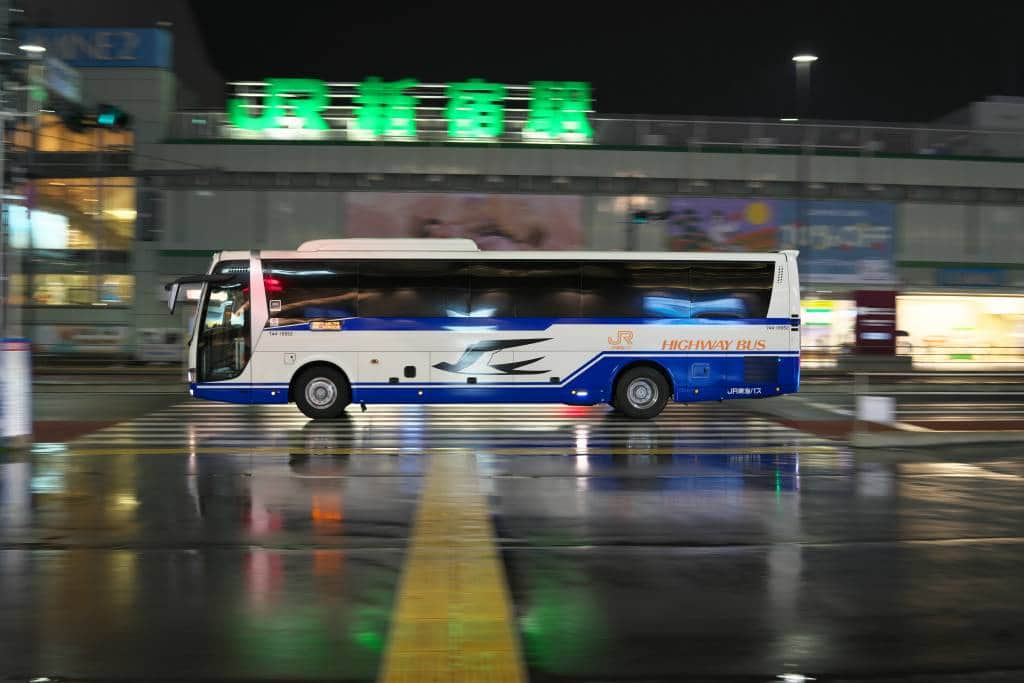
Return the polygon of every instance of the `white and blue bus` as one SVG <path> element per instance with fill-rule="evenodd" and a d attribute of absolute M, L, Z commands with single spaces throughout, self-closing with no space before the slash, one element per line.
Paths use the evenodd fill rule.
<path fill-rule="evenodd" d="M 343 239 L 306 242 L 296 251 L 227 251 L 216 254 L 208 274 L 183 277 L 168 285 L 170 310 L 183 283 L 203 284 L 188 350 L 190 394 L 200 398 L 248 404 L 294 402 L 309 418 L 337 418 L 349 404 L 402 403 L 560 403 L 578 405 L 608 404 L 631 418 L 651 418 L 671 399 L 680 402 L 775 396 L 799 390 L 800 309 L 797 252 L 755 253 L 481 252 L 472 241 L 459 239 Z"/>

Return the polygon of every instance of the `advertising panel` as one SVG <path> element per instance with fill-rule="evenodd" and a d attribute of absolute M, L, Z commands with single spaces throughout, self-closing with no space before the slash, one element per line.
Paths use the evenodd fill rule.
<path fill-rule="evenodd" d="M 887 202 L 837 201 L 824 200 L 807 202 L 805 211 L 796 205 L 797 224 L 807 223 L 802 240 L 797 231 L 785 230 L 783 240 L 783 245 L 800 249 L 800 270 L 802 279 L 807 282 L 890 283 L 896 281 L 893 262 L 895 227 L 895 206 Z"/>
<path fill-rule="evenodd" d="M 582 198 L 578 196 L 548 195 L 501 195 L 438 193 L 361 192 L 348 194 L 346 206 L 347 237 L 407 237 L 470 238 L 483 250 L 569 250 L 582 248 L 584 237 L 582 218 Z"/>
<path fill-rule="evenodd" d="M 800 249 L 801 278 L 806 282 L 833 283 L 895 283 L 894 259 L 895 211 L 891 203 L 881 202 L 817 200 L 805 202 L 756 198 L 727 198 L 697 197 L 670 199 L 666 230 L 666 248 L 671 251 L 768 252 L 785 248 Z"/>
<path fill-rule="evenodd" d="M 101 355 L 122 355 L 131 352 L 128 343 L 128 328 L 123 326 L 89 325 L 37 325 L 32 328 L 32 344 L 35 351 L 43 353 Z"/>
<path fill-rule="evenodd" d="M 670 200 L 667 230 L 667 249 L 673 251 L 720 251 L 732 252 L 773 251 L 779 248 L 780 228 L 791 219 L 791 208 L 786 201 L 766 199 L 724 198 L 677 198 Z"/>

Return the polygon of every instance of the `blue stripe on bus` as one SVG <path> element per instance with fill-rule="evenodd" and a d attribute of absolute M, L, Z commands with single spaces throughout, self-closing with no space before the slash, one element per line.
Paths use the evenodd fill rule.
<path fill-rule="evenodd" d="M 463 329 L 485 331 L 543 331 L 554 325 L 652 325 L 675 326 L 698 325 L 790 325 L 799 324 L 799 319 L 795 318 L 704 319 L 698 318 L 484 318 L 373 318 L 353 317 L 337 319 L 342 321 L 342 331 L 397 331 L 430 330 L 459 331 Z M 275 331 L 309 331 L 311 322 L 305 322 L 266 328 Z"/>
<path fill-rule="evenodd" d="M 611 382 L 621 369 L 636 359 L 656 358 L 670 375 L 675 389 L 674 400 L 685 402 L 778 395 L 797 391 L 800 383 L 799 358 L 796 352 L 726 353 L 694 353 L 690 352 L 656 353 L 605 352 L 590 360 L 558 384 L 535 382 L 469 384 L 462 382 L 353 383 L 352 402 L 383 403 L 451 403 L 548 402 L 587 405 L 610 400 Z M 288 385 L 284 383 L 202 383 L 189 385 L 195 397 L 243 404 L 287 403 Z M 758 383 L 745 382 L 743 357 L 749 355 L 771 355 L 779 358 L 775 381 Z M 710 366 L 707 378 L 690 378 L 690 366 L 694 360 L 706 361 Z M 742 390 L 750 388 L 761 392 L 729 394 L 729 390 Z"/>
<path fill-rule="evenodd" d="M 756 355 L 787 357 L 798 357 L 798 352 L 755 351 L 739 353 L 733 352 L 713 352 L 703 351 L 681 352 L 649 352 L 605 351 L 589 359 L 557 384 L 542 381 L 534 382 L 488 382 L 487 386 L 496 387 L 518 387 L 531 386 L 564 387 L 605 357 L 617 356 L 621 359 L 640 360 L 651 358 L 665 359 L 682 357 L 710 359 L 729 358 L 741 358 L 745 356 Z M 352 387 L 387 386 L 460 386 L 465 382 L 464 381 L 408 382 L 397 385 L 387 382 L 356 382 Z"/>
<path fill-rule="evenodd" d="M 563 379 L 557 384 L 552 384 L 548 381 L 496 382 L 487 382 L 488 387 L 515 387 L 534 386 L 557 387 L 566 385 L 603 357 L 610 356 L 633 359 L 685 357 L 717 358 L 755 356 L 798 357 L 798 352 L 792 351 L 767 351 L 722 352 L 714 351 L 653 351 L 647 352 L 625 351 L 604 351 L 590 358 Z M 259 382 L 254 383 L 227 382 L 223 383 L 201 383 L 192 386 L 194 388 L 222 390 L 243 387 L 262 389 L 273 389 L 288 388 L 289 383 Z M 433 386 L 462 386 L 464 381 L 414 381 L 402 382 L 400 386 L 410 387 Z M 388 386 L 392 387 L 399 386 L 390 382 L 354 382 L 352 387 Z"/>
<path fill-rule="evenodd" d="M 190 394 L 194 397 L 223 402 L 239 404 L 283 404 L 288 402 L 288 384 L 274 385 L 255 385 L 239 382 L 233 382 L 225 384 L 200 384 L 194 383 L 190 385 Z"/>

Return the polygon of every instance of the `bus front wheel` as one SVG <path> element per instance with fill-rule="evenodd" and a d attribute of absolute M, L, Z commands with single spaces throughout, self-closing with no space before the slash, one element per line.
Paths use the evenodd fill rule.
<path fill-rule="evenodd" d="M 664 376 L 656 369 L 644 366 L 639 366 L 623 372 L 616 382 L 614 394 L 614 406 L 620 412 L 631 418 L 648 419 L 658 415 L 663 409 L 669 398 L 669 385 Z"/>
<path fill-rule="evenodd" d="M 328 419 L 340 417 L 351 400 L 351 391 L 347 380 L 341 372 L 333 368 L 325 366 L 318 366 L 302 371 L 295 384 L 293 396 L 298 407 L 306 416 L 315 419 Z"/>

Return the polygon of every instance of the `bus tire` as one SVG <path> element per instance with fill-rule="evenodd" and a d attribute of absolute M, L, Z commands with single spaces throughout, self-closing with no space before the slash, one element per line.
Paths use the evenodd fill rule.
<path fill-rule="evenodd" d="M 316 366 L 302 371 L 297 378 L 293 395 L 296 404 L 307 417 L 314 419 L 330 419 L 340 417 L 351 400 L 351 389 L 345 376 L 337 369 L 327 366 Z"/>
<path fill-rule="evenodd" d="M 646 419 L 653 418 L 661 412 L 669 399 L 669 384 L 662 373 L 652 367 L 641 366 L 625 370 L 616 381 L 614 394 L 615 398 L 614 403 L 618 411 L 632 419 Z"/>

